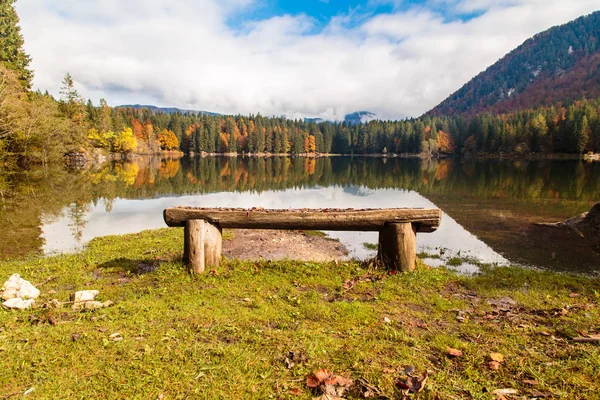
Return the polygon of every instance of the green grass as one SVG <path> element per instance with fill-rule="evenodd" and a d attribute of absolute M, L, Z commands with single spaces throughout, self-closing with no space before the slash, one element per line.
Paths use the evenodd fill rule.
<path fill-rule="evenodd" d="M 406 366 L 413 365 L 418 373 L 431 372 L 421 399 L 490 398 L 490 392 L 499 388 L 516 388 L 526 397 L 536 391 L 567 399 L 597 398 L 600 391 L 600 345 L 574 343 L 570 338 L 599 329 L 600 279 L 509 268 L 486 269 L 474 278 L 458 275 L 445 269 L 432 269 L 420 264 L 415 273 L 393 275 L 355 263 L 259 262 L 226 261 L 215 273 L 192 277 L 179 261 L 183 245 L 182 230 L 170 229 L 93 240 L 81 254 L 0 263 L 0 280 L 16 272 L 40 287 L 42 294 L 35 309 L 24 311 L 0 311 L 0 398 L 19 397 L 32 387 L 31 399 L 96 398 L 100 392 L 104 398 L 175 399 L 311 399 L 317 395 L 306 388 L 305 378 L 320 367 L 354 379 L 364 378 L 391 398 L 401 398 L 394 384 Z M 100 289 L 100 301 L 113 300 L 114 306 L 90 312 L 74 312 L 66 305 L 58 310 L 42 307 L 53 298 L 68 302 L 70 292 L 87 289 Z M 510 312 L 496 312 L 487 301 L 509 296 L 517 303 Z M 489 370 L 486 357 L 493 351 L 507 356 L 499 371 Z M 289 351 L 302 353 L 307 358 L 289 370 L 284 361 Z M 447 346 L 462 350 L 464 355 L 453 360 L 446 355 Z M 535 387 L 522 382 L 530 378 L 539 381 Z M 121 341 L 112 341 L 113 333 L 120 333 Z M 294 388 L 300 389 L 300 395 L 291 394 Z M 350 289 L 345 282 L 355 280 Z"/>
<path fill-rule="evenodd" d="M 306 230 L 301 232 L 306 236 L 323 237 L 328 237 L 328 236 L 325 232 L 317 230 Z"/>
<path fill-rule="evenodd" d="M 364 248 L 368 250 L 376 250 L 378 249 L 378 245 L 376 244 L 366 242 L 364 243 L 363 244 Z"/>
<path fill-rule="evenodd" d="M 463 260 L 459 257 L 454 257 L 446 261 L 446 265 L 449 266 L 459 266 L 463 264 Z"/>

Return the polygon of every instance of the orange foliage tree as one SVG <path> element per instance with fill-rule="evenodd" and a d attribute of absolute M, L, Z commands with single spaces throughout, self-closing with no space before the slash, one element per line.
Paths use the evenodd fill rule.
<path fill-rule="evenodd" d="M 316 147 L 315 138 L 313 135 L 309 135 L 305 140 L 304 145 L 304 149 L 306 153 L 316 152 Z"/>
<path fill-rule="evenodd" d="M 440 153 L 447 154 L 453 154 L 456 149 L 456 145 L 452 136 L 440 130 L 438 133 L 437 144 L 437 148 Z"/>

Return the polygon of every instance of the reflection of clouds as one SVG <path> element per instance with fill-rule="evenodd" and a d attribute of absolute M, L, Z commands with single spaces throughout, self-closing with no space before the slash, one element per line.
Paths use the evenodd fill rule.
<path fill-rule="evenodd" d="M 415 192 L 391 189 L 379 190 L 370 190 L 360 187 L 327 187 L 310 189 L 293 189 L 282 191 L 268 191 L 260 193 L 235 193 L 227 192 L 199 195 L 140 200 L 116 199 L 110 212 L 100 205 L 91 205 L 90 210 L 85 217 L 86 223 L 80 244 L 73 238 L 69 229 L 69 218 L 64 214 L 53 222 L 45 224 L 42 229 L 46 244 L 43 250 L 47 253 L 72 251 L 96 237 L 117 234 L 133 233 L 148 229 L 165 227 L 162 215 L 163 209 L 175 206 L 210 207 L 259 207 L 280 209 L 295 208 L 392 208 L 407 207 L 436 208 L 435 204 Z M 466 230 L 454 220 L 444 214 L 441 226 L 435 233 L 418 234 L 419 250 L 426 249 L 447 248 L 452 254 L 460 251 L 462 256 L 472 256 L 482 261 L 503 263 L 508 262 L 488 246 Z M 377 243 L 377 232 L 329 232 L 331 237 L 340 239 L 348 248 L 352 257 L 365 258 L 374 254 L 363 246 L 364 242 Z"/>

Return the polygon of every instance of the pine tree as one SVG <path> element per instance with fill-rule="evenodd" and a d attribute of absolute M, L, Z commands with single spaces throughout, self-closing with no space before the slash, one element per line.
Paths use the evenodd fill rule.
<path fill-rule="evenodd" d="M 7 68 L 15 70 L 18 74 L 20 80 L 26 89 L 30 89 L 33 77 L 33 73 L 29 68 L 31 57 L 24 52 L 23 47 L 24 41 L 20 29 L 18 16 L 14 8 L 14 4 L 15 0 L 0 0 L 0 63 L 4 64 Z"/>

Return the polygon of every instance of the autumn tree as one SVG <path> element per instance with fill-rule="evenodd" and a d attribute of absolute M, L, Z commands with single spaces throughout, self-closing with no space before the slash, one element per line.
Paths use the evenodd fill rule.
<path fill-rule="evenodd" d="M 436 143 L 438 152 L 442 154 L 454 154 L 456 147 L 454 140 L 452 136 L 441 130 L 437 132 L 437 139 Z"/>
<path fill-rule="evenodd" d="M 160 146 L 163 150 L 174 150 L 179 148 L 179 142 L 174 132 L 164 129 L 159 133 L 158 139 Z"/>

